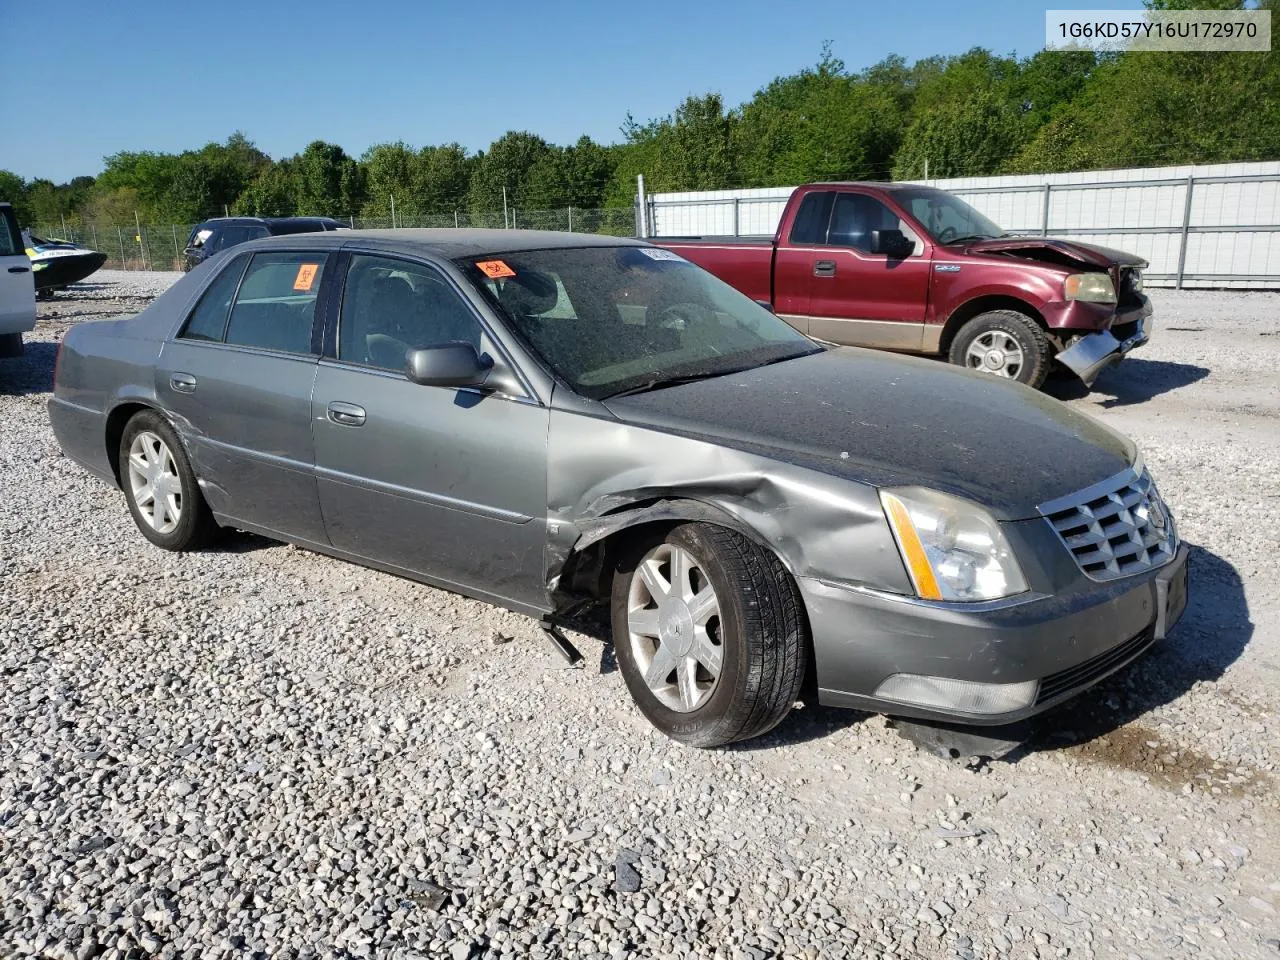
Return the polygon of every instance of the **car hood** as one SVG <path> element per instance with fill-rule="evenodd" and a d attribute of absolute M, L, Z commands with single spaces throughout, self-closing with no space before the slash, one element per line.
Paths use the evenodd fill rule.
<path fill-rule="evenodd" d="M 1030 236 L 996 238 L 966 243 L 963 248 L 969 253 L 1002 253 L 1033 259 L 1046 259 L 1056 263 L 1074 262 L 1087 267 L 1109 267 L 1113 265 L 1146 267 L 1147 262 L 1136 255 L 1106 247 L 1061 238 Z"/>
<path fill-rule="evenodd" d="M 842 347 L 744 372 L 605 401 L 608 410 L 624 422 L 701 439 L 877 486 L 921 485 L 965 497 L 986 506 L 1001 520 L 1035 517 L 1037 505 L 1082 489 L 1118 473 L 1133 463 L 1137 452 L 1129 440 L 1053 398 L 1023 386 L 933 361 Z"/>

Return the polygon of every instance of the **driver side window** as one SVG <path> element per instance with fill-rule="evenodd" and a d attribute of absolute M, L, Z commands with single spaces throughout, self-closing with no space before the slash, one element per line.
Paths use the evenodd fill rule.
<path fill-rule="evenodd" d="M 831 246 L 847 246 L 869 254 L 871 250 L 871 230 L 902 230 L 903 224 L 899 217 L 878 199 L 867 195 L 854 193 L 842 193 L 837 196 L 831 219 L 828 242 Z"/>
<path fill-rule="evenodd" d="M 468 342 L 481 350 L 481 327 L 470 307 L 435 269 L 422 264 L 369 255 L 356 255 L 352 259 L 347 276 L 339 319 L 337 350 L 337 359 L 382 369 L 404 371 L 407 351 L 456 341 Z"/>

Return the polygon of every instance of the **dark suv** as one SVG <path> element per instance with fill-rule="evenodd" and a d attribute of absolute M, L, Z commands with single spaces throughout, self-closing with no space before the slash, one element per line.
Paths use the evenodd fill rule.
<path fill-rule="evenodd" d="M 251 217 L 227 217 L 210 219 L 199 224 L 193 229 L 183 252 L 185 270 L 189 270 L 217 252 L 251 240 L 270 236 L 347 229 L 347 224 L 328 217 L 289 217 L 273 218 Z"/>

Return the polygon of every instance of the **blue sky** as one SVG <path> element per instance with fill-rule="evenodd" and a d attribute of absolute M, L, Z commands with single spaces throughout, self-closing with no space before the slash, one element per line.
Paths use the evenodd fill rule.
<path fill-rule="evenodd" d="M 374 143 L 403 140 L 415 146 L 455 141 L 478 150 L 509 129 L 528 129 L 560 144 L 586 133 L 602 142 L 616 142 L 627 111 L 641 121 L 670 113 L 686 94 L 719 91 L 730 105 L 740 104 L 771 79 L 815 63 L 825 39 L 850 68 L 863 68 L 894 52 L 910 60 L 982 46 L 1028 56 L 1043 47 L 1045 8 L 1023 0 L 892 2 L 813 0 L 797 5 L 771 0 L 653 2 L 623 5 L 595 0 L 455 3 L 402 0 L 198 0 L 55 0 L 51 2 L 0 1 L 0 35 L 8 52 L 0 138 L 0 169 L 62 182 L 76 175 L 100 173 L 103 156 L 122 150 L 181 151 L 241 130 L 272 157 L 292 155 L 316 138 L 336 142 L 356 156 Z M 1111 6 L 1137 8 L 1141 4 L 1112 1 Z"/>

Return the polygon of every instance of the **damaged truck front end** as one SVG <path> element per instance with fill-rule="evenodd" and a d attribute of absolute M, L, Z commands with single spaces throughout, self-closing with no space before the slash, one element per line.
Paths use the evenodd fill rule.
<path fill-rule="evenodd" d="M 1149 264 L 1137 256 L 1118 250 L 1055 238 L 1010 237 L 976 242 L 965 251 L 971 255 L 1004 257 L 1027 263 L 1043 264 L 1047 268 L 1049 294 L 1034 305 L 1043 318 L 1056 352 L 1055 360 L 1090 387 L 1103 370 L 1150 341 L 1153 307 L 1143 291 L 1142 272 Z"/>

